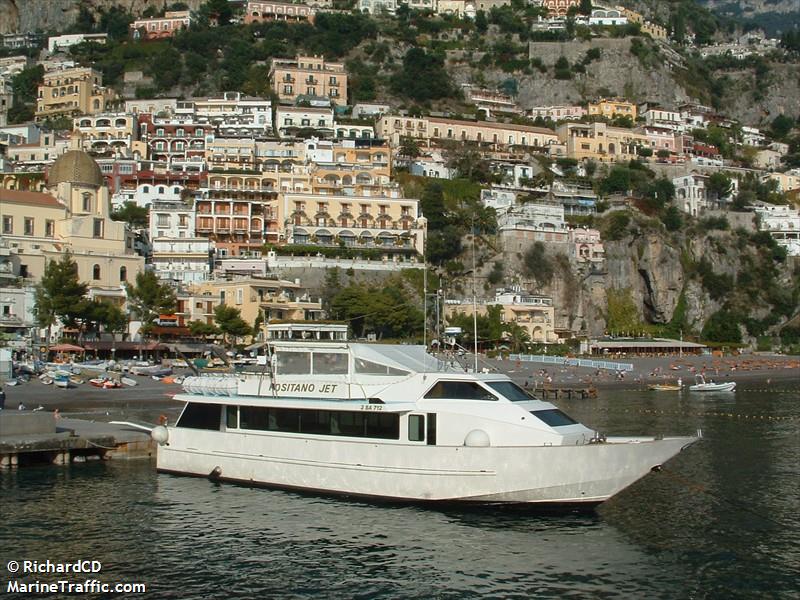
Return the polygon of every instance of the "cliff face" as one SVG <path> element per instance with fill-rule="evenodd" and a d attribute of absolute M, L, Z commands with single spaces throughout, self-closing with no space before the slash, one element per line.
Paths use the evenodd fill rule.
<path fill-rule="evenodd" d="M 149 8 L 160 10 L 175 2 L 173 0 L 0 0 L 0 33 L 44 31 L 62 31 L 71 25 L 76 21 L 81 6 L 86 7 L 96 18 L 102 11 L 125 10 L 136 17 Z M 183 0 L 192 9 L 196 9 L 202 4 L 202 0 Z"/>

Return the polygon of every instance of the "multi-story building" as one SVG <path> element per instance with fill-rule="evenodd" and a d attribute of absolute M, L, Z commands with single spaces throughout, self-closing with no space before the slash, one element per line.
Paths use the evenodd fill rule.
<path fill-rule="evenodd" d="M 666 28 L 650 21 L 646 19 L 639 13 L 628 8 L 620 6 L 616 6 L 616 9 L 620 11 L 630 22 L 639 23 L 641 32 L 650 35 L 653 39 L 662 40 L 666 40 L 668 32 Z"/>
<path fill-rule="evenodd" d="M 92 115 L 112 110 L 117 98 L 114 91 L 102 86 L 102 73 L 90 68 L 77 67 L 54 71 L 45 73 L 42 84 L 38 88 L 38 97 L 35 118 L 38 120 L 65 115 L 70 116 L 85 114 Z"/>
<path fill-rule="evenodd" d="M 269 75 L 272 87 L 280 102 L 294 103 L 299 96 L 318 97 L 325 97 L 338 104 L 346 105 L 348 101 L 348 94 L 347 90 L 348 76 L 343 63 L 326 62 L 322 56 L 298 56 L 294 59 L 273 59 Z"/>
<path fill-rule="evenodd" d="M 645 119 L 645 123 L 650 126 L 660 127 L 677 131 L 683 131 L 685 126 L 680 112 L 675 110 L 668 110 L 661 108 L 647 108 L 642 115 Z"/>
<path fill-rule="evenodd" d="M 522 112 L 514 100 L 508 95 L 500 92 L 484 89 L 476 88 L 467 84 L 463 84 L 462 87 L 467 101 L 476 105 L 478 110 L 482 110 L 490 114 L 494 111 L 501 112 L 519 114 Z"/>
<path fill-rule="evenodd" d="M 214 140 L 214 127 L 210 124 L 196 123 L 189 119 L 163 118 L 149 114 L 139 114 L 138 118 L 139 138 L 147 144 L 149 158 L 170 163 L 177 160 L 188 160 L 194 158 L 202 161 L 206 151 L 206 144 Z"/>
<path fill-rule="evenodd" d="M 16 169 L 29 170 L 43 169 L 50 164 L 69 149 L 70 139 L 61 133 L 48 132 L 39 136 L 35 142 L 18 143 L 9 145 L 6 152 L 6 158 L 13 162 Z"/>
<path fill-rule="evenodd" d="M 144 18 L 135 20 L 130 26 L 132 36 L 134 40 L 150 40 L 163 39 L 171 37 L 179 30 L 190 27 L 191 17 L 190 11 L 186 10 L 184 11 L 166 11 L 163 17 Z"/>
<path fill-rule="evenodd" d="M 244 20 L 244 24 L 273 21 L 298 22 L 308 21 L 313 23 L 316 10 L 310 5 L 301 3 L 257 0 L 248 0 L 245 5 Z"/>
<path fill-rule="evenodd" d="M 637 108 L 635 104 L 623 100 L 603 99 L 595 103 L 589 102 L 587 109 L 588 115 L 596 115 L 608 118 L 621 117 L 629 117 L 634 121 L 637 116 Z"/>
<path fill-rule="evenodd" d="M 682 211 L 695 217 L 712 207 L 711 204 L 708 191 L 706 186 L 709 176 L 697 173 L 694 173 L 680 177 L 674 178 L 672 180 L 675 189 L 675 201 L 677 205 Z"/>
<path fill-rule="evenodd" d="M 595 229 L 581 228 L 576 228 L 569 231 L 569 240 L 571 244 L 570 255 L 576 262 L 583 263 L 602 263 L 605 259 L 605 255 L 604 246 L 601 240 L 601 236 L 599 231 Z"/>
<path fill-rule="evenodd" d="M 800 169 L 795 169 L 785 172 L 774 172 L 765 174 L 763 179 L 777 181 L 777 190 L 783 193 L 790 192 L 794 190 L 800 189 Z"/>
<path fill-rule="evenodd" d="M 551 297 L 524 292 L 519 286 L 511 289 L 497 289 L 494 299 L 482 301 L 475 306 L 470 301 L 448 302 L 445 306 L 445 316 L 448 317 L 458 313 L 473 315 L 473 309 L 476 308 L 478 315 L 485 315 L 491 306 L 498 306 L 502 308 L 501 316 L 503 323 L 512 323 L 524 329 L 532 343 L 557 343 L 559 340 L 555 330 L 555 311 Z M 510 332 L 506 331 L 503 336 L 507 336 Z"/>
<path fill-rule="evenodd" d="M 580 1 L 578 0 L 543 0 L 541 5 L 548 10 L 548 14 L 551 16 L 566 16 L 569 9 L 574 6 L 578 8 Z"/>
<path fill-rule="evenodd" d="M 370 139 L 375 137 L 374 127 L 370 125 L 337 122 L 335 125 L 335 138 L 340 139 L 348 138 L 351 139 Z"/>
<path fill-rule="evenodd" d="M 359 12 L 375 15 L 385 14 L 394 15 L 396 11 L 398 2 L 395 0 L 358 0 L 358 8 Z"/>
<path fill-rule="evenodd" d="M 558 137 L 552 130 L 532 126 L 478 121 L 465 121 L 435 117 L 414 118 L 395 115 L 383 115 L 376 123 L 376 133 L 379 138 L 388 140 L 394 145 L 398 145 L 404 137 L 408 137 L 437 142 L 447 141 L 470 142 L 495 147 L 504 147 L 517 146 L 547 149 L 551 145 L 559 143 Z"/>
<path fill-rule="evenodd" d="M 378 248 L 387 253 L 422 253 L 426 229 L 426 220 L 418 214 L 418 200 L 400 197 L 399 190 L 394 189 L 395 197 L 356 196 L 328 194 L 283 193 L 279 205 L 278 218 L 284 230 L 285 240 L 291 244 L 313 244 L 333 246 L 341 245 L 360 248 Z"/>
<path fill-rule="evenodd" d="M 776 205 L 761 204 L 754 209 L 759 218 L 759 230 L 768 231 L 778 244 L 785 247 L 789 256 L 800 256 L 800 211 L 792 206 L 784 205 L 780 206 Z"/>
<path fill-rule="evenodd" d="M 307 137 L 312 136 L 323 138 L 333 137 L 335 132 L 333 112 L 331 108 L 279 106 L 276 112 L 276 124 L 280 137 L 285 138 Z"/>
<path fill-rule="evenodd" d="M 579 160 L 592 159 L 601 162 L 627 161 L 637 158 L 639 147 L 648 145 L 647 137 L 630 129 L 613 127 L 601 122 L 593 123 L 566 123 L 559 126 L 556 131 L 560 141 L 566 145 L 566 156 Z"/>
<path fill-rule="evenodd" d="M 86 116 L 76 117 L 73 122 L 73 145 L 96 156 L 130 156 L 137 152 L 141 155 L 146 152 L 145 144 L 138 144 L 138 126 L 135 115 L 116 113 L 108 113 L 94 116 Z"/>
<path fill-rule="evenodd" d="M 275 279 L 248 277 L 241 277 L 228 280 L 216 280 L 205 282 L 194 288 L 195 298 L 205 298 L 216 300 L 218 304 L 224 304 L 239 309 L 244 320 L 252 325 L 261 314 L 266 322 L 274 319 L 287 320 L 303 320 L 310 321 L 322 319 L 324 314 L 320 300 L 312 298 L 308 292 L 297 283 Z"/>
<path fill-rule="evenodd" d="M 218 135 L 228 137 L 262 138 L 272 132 L 272 108 L 270 99 L 245 96 L 239 92 L 226 92 L 218 96 L 177 102 L 173 112 L 178 118 L 191 119 L 199 123 L 208 123 L 214 126 Z"/>
<path fill-rule="evenodd" d="M 8 112 L 12 105 L 13 101 L 13 89 L 10 80 L 0 75 L 0 127 L 5 127 L 7 124 L 7 120 Z"/>
<path fill-rule="evenodd" d="M 195 208 L 181 201 L 156 201 L 151 206 L 150 217 L 151 265 L 160 279 L 171 281 L 177 285 L 197 283 L 208 279 L 211 271 L 211 245 L 208 238 L 195 237 Z"/>
<path fill-rule="evenodd" d="M 221 171 L 210 171 L 209 184 L 195 204 L 196 218 L 195 230 L 198 236 L 206 237 L 213 241 L 218 257 L 259 255 L 265 242 L 275 243 L 281 241 L 280 221 L 278 211 L 278 193 L 281 189 L 280 173 L 276 170 L 272 172 L 228 173 Z"/>
<path fill-rule="evenodd" d="M 526 111 L 526 115 L 530 118 L 534 119 L 538 117 L 545 119 L 550 119 L 554 121 L 571 120 L 578 120 L 586 115 L 586 109 L 581 106 L 574 106 L 560 105 L 558 106 L 543 106 L 530 108 Z"/>
<path fill-rule="evenodd" d="M 302 141 L 288 140 L 260 140 L 244 138 L 215 138 L 207 147 L 206 161 L 211 169 L 220 170 L 228 170 L 233 169 L 258 172 L 263 171 L 292 173 L 295 166 L 305 162 L 305 145 Z M 291 190 L 296 186 L 287 184 Z"/>
<path fill-rule="evenodd" d="M 104 33 L 81 33 L 77 34 L 67 34 L 56 36 L 52 36 L 48 38 L 48 50 L 51 54 L 68 49 L 72 46 L 80 44 L 85 42 L 89 42 L 103 45 L 107 43 L 108 34 Z"/>

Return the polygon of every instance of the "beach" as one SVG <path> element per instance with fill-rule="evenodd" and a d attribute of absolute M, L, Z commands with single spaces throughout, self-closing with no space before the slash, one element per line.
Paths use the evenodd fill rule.
<path fill-rule="evenodd" d="M 612 362 L 633 364 L 633 371 L 621 372 L 555 364 L 481 358 L 478 365 L 507 374 L 518 383 L 531 389 L 552 388 L 643 389 L 654 383 L 675 383 L 680 378 L 684 386 L 694 383 L 695 374 L 703 374 L 705 379 L 719 382 L 736 381 L 739 389 L 764 390 L 796 390 L 800 395 L 800 358 L 775 355 L 742 355 L 735 357 L 691 356 L 677 357 L 631 357 L 607 358 Z M 147 376 L 132 376 L 137 382 L 137 386 L 103 390 L 84 383 L 76 388 L 63 389 L 43 384 L 37 379 L 14 386 L 4 386 L 7 395 L 6 409 L 16 410 L 20 402 L 29 410 L 40 408 L 50 411 L 57 409 L 62 413 L 90 414 L 108 412 L 110 416 L 129 413 L 148 414 L 162 412 L 174 418 L 183 406 L 182 402 L 173 400 L 173 396 L 183 391 L 181 385 L 155 380 Z M 472 365 L 471 356 L 461 358 L 461 364 Z M 190 375 L 190 370 L 184 370 L 175 375 Z"/>

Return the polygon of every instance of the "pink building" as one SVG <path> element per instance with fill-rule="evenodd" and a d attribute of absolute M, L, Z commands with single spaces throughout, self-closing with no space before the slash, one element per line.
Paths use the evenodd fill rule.
<path fill-rule="evenodd" d="M 580 228 L 578 229 L 573 229 L 569 231 L 569 240 L 571 244 L 571 255 L 579 262 L 584 262 L 599 263 L 604 261 L 605 257 L 605 250 L 598 230 Z"/>
<path fill-rule="evenodd" d="M 162 17 L 138 19 L 131 24 L 132 38 L 137 39 L 152 40 L 168 38 L 173 36 L 175 32 L 189 26 L 191 21 L 190 11 L 169 11 Z"/>
<path fill-rule="evenodd" d="M 286 21 L 295 22 L 308 21 L 313 23 L 314 19 L 315 11 L 312 7 L 304 4 L 285 2 L 266 1 L 256 0 L 248 0 L 245 10 L 244 19 L 244 23 L 247 24 L 269 21 Z"/>

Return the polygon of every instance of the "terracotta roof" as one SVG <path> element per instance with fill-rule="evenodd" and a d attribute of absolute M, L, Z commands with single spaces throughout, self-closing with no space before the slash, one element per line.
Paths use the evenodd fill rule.
<path fill-rule="evenodd" d="M 59 202 L 56 198 L 49 194 L 37 192 L 14 190 L 0 189 L 0 204 L 5 202 L 35 206 L 56 208 L 65 209 L 64 205 Z"/>

